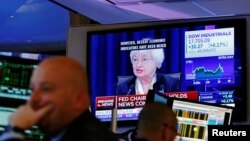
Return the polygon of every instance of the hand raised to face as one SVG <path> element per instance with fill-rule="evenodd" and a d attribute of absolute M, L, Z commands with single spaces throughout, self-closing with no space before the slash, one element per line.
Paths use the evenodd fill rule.
<path fill-rule="evenodd" d="M 48 114 L 52 107 L 51 105 L 48 105 L 44 107 L 37 110 L 34 110 L 31 106 L 31 105 L 27 103 L 27 104 L 21 106 L 10 116 L 9 121 L 11 126 L 13 127 L 17 127 L 24 130 L 27 129 L 31 128 L 34 125 L 40 120 L 47 114 Z"/>

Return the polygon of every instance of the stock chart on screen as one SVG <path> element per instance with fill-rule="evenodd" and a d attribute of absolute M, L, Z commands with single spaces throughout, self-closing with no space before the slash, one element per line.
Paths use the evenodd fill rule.
<path fill-rule="evenodd" d="M 185 69 L 186 79 L 190 85 L 222 84 L 227 84 L 234 83 L 234 28 L 225 28 L 221 29 L 215 29 L 199 31 L 187 31 L 185 34 L 186 39 L 185 44 Z"/>

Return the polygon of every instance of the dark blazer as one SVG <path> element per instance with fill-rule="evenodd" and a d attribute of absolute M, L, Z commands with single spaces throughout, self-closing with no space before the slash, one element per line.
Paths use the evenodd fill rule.
<path fill-rule="evenodd" d="M 157 92 L 164 90 L 164 92 L 175 92 L 180 91 L 180 83 L 178 78 L 171 77 L 160 73 L 156 73 L 156 81 L 154 85 L 153 84 L 153 89 L 156 93 Z M 136 78 L 134 75 L 133 77 L 129 77 L 123 81 L 119 83 L 120 82 L 118 82 L 116 90 L 116 95 L 128 95 L 135 94 L 135 84 Z"/>
<path fill-rule="evenodd" d="M 66 131 L 61 140 L 62 141 L 118 141 L 118 140 L 112 132 L 97 119 L 91 115 L 89 111 L 86 111 L 69 126 Z"/>
<path fill-rule="evenodd" d="M 118 141 L 118 140 L 114 134 L 105 126 L 97 119 L 91 115 L 89 111 L 86 111 L 75 120 L 66 128 L 64 133 L 60 141 Z M 13 137 L 10 136 L 9 138 L 4 140 L 5 141 L 23 141 L 23 140 Z M 8 131 L 7 131 L 2 134 L 8 134 Z"/>

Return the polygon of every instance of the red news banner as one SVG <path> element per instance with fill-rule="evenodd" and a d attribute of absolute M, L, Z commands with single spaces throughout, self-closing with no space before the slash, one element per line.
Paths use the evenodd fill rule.
<path fill-rule="evenodd" d="M 169 97 L 181 98 L 191 100 L 198 100 L 198 91 L 189 91 L 187 92 L 169 92 L 164 94 Z"/>
<path fill-rule="evenodd" d="M 105 96 L 101 97 L 96 97 L 96 110 L 103 110 L 110 109 L 114 109 L 116 105 L 115 106 L 115 102 L 116 96 Z"/>
<path fill-rule="evenodd" d="M 132 95 L 128 96 L 117 96 L 117 109 L 130 108 L 134 108 L 143 107 L 145 104 L 147 95 Z"/>
<path fill-rule="evenodd" d="M 130 95 L 128 96 L 110 96 L 96 97 L 96 110 L 103 110 L 114 109 L 116 106 L 117 108 L 118 109 L 127 109 L 143 107 L 145 104 L 147 95 Z M 173 92 L 165 93 L 166 96 L 171 97 L 181 98 L 193 100 L 198 100 L 198 92 L 196 91 L 191 91 L 187 92 Z"/>

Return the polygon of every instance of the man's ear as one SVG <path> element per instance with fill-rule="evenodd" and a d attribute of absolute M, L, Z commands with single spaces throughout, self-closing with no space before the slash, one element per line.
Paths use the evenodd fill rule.
<path fill-rule="evenodd" d="M 88 96 L 85 96 L 87 95 L 83 93 L 79 91 L 80 92 L 75 93 L 74 99 L 73 102 L 74 102 L 73 105 L 75 106 L 72 106 L 76 109 L 82 110 L 84 108 L 89 106 L 89 101 Z"/>
<path fill-rule="evenodd" d="M 162 140 L 166 140 L 167 136 L 167 132 L 168 132 L 167 128 L 164 126 L 161 131 L 161 138 Z"/>
<path fill-rule="evenodd" d="M 161 131 L 161 134 L 162 140 L 167 141 L 169 141 L 172 137 L 172 132 L 171 134 L 172 131 L 168 128 L 170 127 L 164 126 Z"/>
<path fill-rule="evenodd" d="M 82 108 L 83 104 L 83 94 L 81 94 L 79 92 L 75 93 L 75 95 L 73 101 L 73 106 L 75 109 L 79 109 Z"/>

